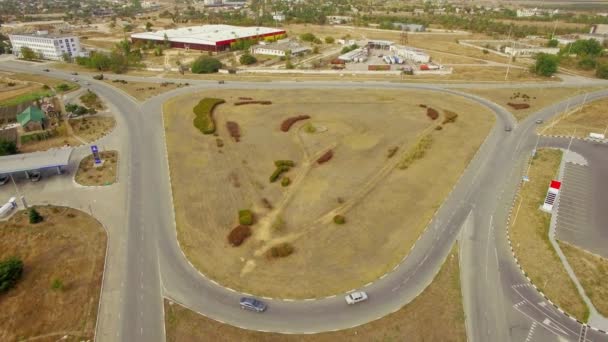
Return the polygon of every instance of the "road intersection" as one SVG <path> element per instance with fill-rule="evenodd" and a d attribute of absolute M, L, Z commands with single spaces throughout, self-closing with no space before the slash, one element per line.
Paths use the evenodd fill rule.
<path fill-rule="evenodd" d="M 580 104 L 586 99 L 582 96 L 560 101 L 519 123 L 503 108 L 487 100 L 456 90 L 470 85 L 412 84 L 376 82 L 228 82 L 223 85 L 206 81 L 190 81 L 191 87 L 179 89 L 154 97 L 140 104 L 122 92 L 102 82 L 91 81 L 89 76 L 82 76 L 91 83 L 90 88 L 113 106 L 125 128 L 127 143 L 122 152 L 126 178 L 121 183 L 124 188 L 124 227 L 109 232 L 110 255 L 108 256 L 96 337 L 101 341 L 164 341 L 163 296 L 211 318 L 248 329 L 294 333 L 309 333 L 349 328 L 381 317 L 409 303 L 429 285 L 457 239 L 461 249 L 462 282 L 468 337 L 471 341 L 523 341 L 532 336 L 535 340 L 579 339 L 582 330 L 589 341 L 608 341 L 608 336 L 583 326 L 556 309 L 531 286 L 514 261 L 506 234 L 506 225 L 515 193 L 531 152 L 537 143 L 534 121 L 539 118 L 546 120 L 570 107 Z M 482 104 L 494 112 L 497 123 L 411 252 L 396 269 L 364 288 L 372 299 L 363 306 L 347 307 L 341 295 L 311 301 L 267 300 L 270 309 L 262 316 L 243 312 L 238 307 L 239 294 L 202 276 L 186 259 L 177 241 L 162 118 L 162 103 L 175 95 L 219 87 L 235 89 L 357 88 L 424 89 L 460 95 Z M 0 68 L 35 73 L 42 71 L 17 63 L 3 63 Z M 123 79 L 154 82 L 173 81 L 166 79 L 119 76 Z M 587 95 L 587 101 L 608 96 L 608 89 Z M 69 79 L 68 73 L 53 71 L 53 77 Z M 514 127 L 513 132 L 504 132 L 505 124 Z M 561 86 L 579 86 L 578 80 Z"/>

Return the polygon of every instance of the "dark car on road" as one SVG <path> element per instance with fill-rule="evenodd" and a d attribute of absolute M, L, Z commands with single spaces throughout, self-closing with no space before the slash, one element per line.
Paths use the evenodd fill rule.
<path fill-rule="evenodd" d="M 267 307 L 265 303 L 261 301 L 254 298 L 246 297 L 244 297 L 240 299 L 240 305 L 242 309 L 250 310 L 252 311 L 259 312 L 263 312 L 265 311 Z"/>

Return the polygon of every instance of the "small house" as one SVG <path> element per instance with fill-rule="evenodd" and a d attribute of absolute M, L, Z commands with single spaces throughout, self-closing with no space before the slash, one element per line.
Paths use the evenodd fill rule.
<path fill-rule="evenodd" d="M 30 106 L 24 110 L 24 111 L 17 115 L 17 120 L 20 125 L 25 132 L 30 131 L 41 130 L 45 129 L 45 116 L 43 112 L 40 108 L 34 106 Z"/>

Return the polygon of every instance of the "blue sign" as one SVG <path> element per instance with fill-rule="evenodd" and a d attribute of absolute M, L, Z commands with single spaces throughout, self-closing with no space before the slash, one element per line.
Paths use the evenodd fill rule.
<path fill-rule="evenodd" d="M 92 145 L 91 148 L 92 153 L 94 158 L 94 161 L 95 165 L 98 165 L 102 163 L 101 159 L 98 152 L 98 148 L 96 145 Z"/>

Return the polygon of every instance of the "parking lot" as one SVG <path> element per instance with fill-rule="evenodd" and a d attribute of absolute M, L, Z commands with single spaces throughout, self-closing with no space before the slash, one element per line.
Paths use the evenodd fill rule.
<path fill-rule="evenodd" d="M 565 241 L 583 248 L 591 252 L 599 254 L 604 256 L 608 256 L 608 252 L 605 247 L 605 242 L 599 222 L 595 222 L 595 214 L 596 210 L 601 210 L 595 200 L 595 190 L 593 186 L 593 179 L 590 166 L 575 164 L 569 162 L 565 164 L 564 175 L 558 203 L 556 233 L 559 240 Z"/>

